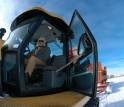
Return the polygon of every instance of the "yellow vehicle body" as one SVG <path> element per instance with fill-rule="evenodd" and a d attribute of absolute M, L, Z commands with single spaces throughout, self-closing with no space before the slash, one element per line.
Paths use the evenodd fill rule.
<path fill-rule="evenodd" d="M 66 91 L 64 92 L 63 92 L 55 94 L 48 95 L 42 96 L 31 97 L 17 98 L 16 97 L 10 98 L 1 99 L 0 102 L 0 107 L 5 107 L 3 106 L 8 107 L 83 107 L 81 106 L 86 104 L 85 103 L 91 98 L 89 97 L 84 95 L 71 91 Z"/>

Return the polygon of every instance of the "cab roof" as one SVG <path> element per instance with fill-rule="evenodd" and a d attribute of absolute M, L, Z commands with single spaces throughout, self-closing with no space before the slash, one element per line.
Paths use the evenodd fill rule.
<path fill-rule="evenodd" d="M 64 33 L 69 33 L 71 31 L 69 27 L 64 20 L 60 17 L 54 14 L 50 13 L 43 9 L 39 7 L 34 7 L 36 8 L 33 8 L 29 10 L 24 12 L 15 18 L 15 19 L 12 23 L 10 28 L 11 30 L 12 31 L 17 28 L 20 24 L 21 22 L 22 24 L 22 22 L 37 16 L 42 17 L 45 19 L 54 26 Z"/>

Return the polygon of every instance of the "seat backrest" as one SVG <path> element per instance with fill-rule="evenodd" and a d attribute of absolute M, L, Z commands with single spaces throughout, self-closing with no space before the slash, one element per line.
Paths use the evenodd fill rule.
<path fill-rule="evenodd" d="M 66 57 L 64 55 L 60 55 L 58 56 L 53 56 L 52 62 L 51 65 L 57 67 L 55 68 L 59 68 L 65 65 L 66 63 Z"/>

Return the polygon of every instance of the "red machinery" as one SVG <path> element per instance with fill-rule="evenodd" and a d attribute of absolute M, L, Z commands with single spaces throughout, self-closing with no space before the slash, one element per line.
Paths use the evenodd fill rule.
<path fill-rule="evenodd" d="M 98 79 L 97 90 L 98 94 L 100 92 L 105 92 L 107 87 L 107 68 L 106 67 L 102 67 L 101 63 L 98 63 Z"/>

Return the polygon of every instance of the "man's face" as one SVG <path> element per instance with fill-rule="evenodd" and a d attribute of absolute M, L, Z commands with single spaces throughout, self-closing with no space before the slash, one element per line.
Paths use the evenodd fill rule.
<path fill-rule="evenodd" d="M 39 47 L 44 46 L 45 46 L 45 44 L 44 40 L 39 39 L 37 44 Z"/>

